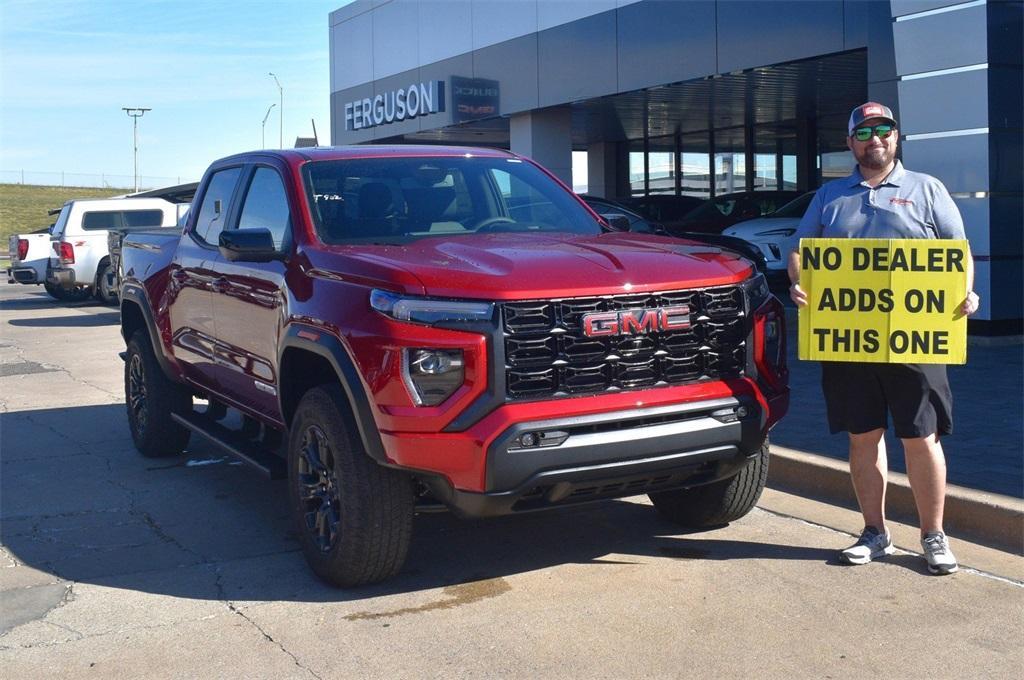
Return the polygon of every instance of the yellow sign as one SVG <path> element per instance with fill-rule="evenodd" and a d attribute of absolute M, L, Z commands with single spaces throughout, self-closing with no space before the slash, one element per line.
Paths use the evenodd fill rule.
<path fill-rule="evenodd" d="M 907 363 L 966 364 L 966 318 L 960 310 L 967 293 L 968 244 L 966 240 L 904 239 L 837 239 L 817 238 L 800 240 L 800 286 L 807 294 L 809 303 L 799 309 L 799 358 L 805 360 Z"/>

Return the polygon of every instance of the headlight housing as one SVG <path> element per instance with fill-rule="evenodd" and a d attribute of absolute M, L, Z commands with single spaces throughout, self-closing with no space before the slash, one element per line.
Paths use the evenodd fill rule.
<path fill-rule="evenodd" d="M 767 231 L 757 233 L 757 236 L 776 236 L 787 237 L 791 236 L 795 233 L 796 229 L 794 228 L 780 228 Z"/>
<path fill-rule="evenodd" d="M 406 387 L 416 404 L 420 406 L 434 406 L 440 404 L 453 394 L 463 384 L 465 375 L 464 368 L 463 352 L 460 348 L 455 350 L 420 348 L 403 350 L 403 377 Z"/>
<path fill-rule="evenodd" d="M 748 303 L 748 313 L 752 313 L 768 300 L 771 296 L 770 288 L 764 275 L 760 273 L 745 281 L 742 285 L 745 297 Z"/>
<path fill-rule="evenodd" d="M 372 308 L 379 312 L 397 320 L 430 325 L 464 322 L 488 322 L 494 317 L 494 303 L 429 298 L 425 297 L 401 295 L 383 290 L 373 289 L 370 295 L 370 303 Z"/>

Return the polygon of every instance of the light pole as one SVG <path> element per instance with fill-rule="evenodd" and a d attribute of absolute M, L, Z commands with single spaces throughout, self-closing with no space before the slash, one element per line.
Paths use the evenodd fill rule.
<path fill-rule="evenodd" d="M 266 149 L 265 140 L 265 125 L 270 114 L 272 109 L 277 104 L 271 104 L 268 108 L 265 116 L 262 122 L 261 133 L 261 149 Z"/>
<path fill-rule="evenodd" d="M 134 191 L 136 194 L 139 190 L 138 175 L 138 163 L 137 159 L 138 153 L 138 142 L 137 125 L 138 119 L 144 115 L 148 111 L 152 110 L 151 108 L 127 107 L 122 107 L 122 109 L 129 116 L 133 118 L 134 161 Z"/>
<path fill-rule="evenodd" d="M 272 71 L 269 74 L 274 79 L 279 91 L 280 100 L 279 115 L 279 148 L 283 149 L 283 89 L 276 75 Z"/>

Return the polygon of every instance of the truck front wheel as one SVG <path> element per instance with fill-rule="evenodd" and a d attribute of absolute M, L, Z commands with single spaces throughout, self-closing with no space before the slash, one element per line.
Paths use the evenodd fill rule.
<path fill-rule="evenodd" d="M 769 459 L 769 447 L 766 439 L 757 453 L 735 476 L 706 485 L 678 490 L 655 493 L 648 495 L 657 511 L 668 520 L 686 527 L 699 528 L 723 525 L 745 516 L 756 504 L 766 483 Z"/>
<path fill-rule="evenodd" d="M 289 491 L 294 523 L 305 555 L 313 571 L 326 582 L 339 587 L 350 587 L 383 581 L 397 574 L 404 563 L 410 543 L 414 508 L 414 493 L 411 479 L 401 472 L 380 466 L 367 455 L 353 423 L 339 385 L 328 385 L 311 389 L 300 401 L 290 429 L 288 453 Z"/>
<path fill-rule="evenodd" d="M 131 434 L 136 447 L 145 457 L 157 457 L 178 455 L 186 448 L 191 432 L 171 418 L 171 413 L 185 413 L 191 409 L 191 395 L 185 387 L 167 378 L 157 363 L 149 337 L 144 330 L 138 330 L 132 336 L 128 344 L 125 366 L 125 391 L 127 415 Z"/>

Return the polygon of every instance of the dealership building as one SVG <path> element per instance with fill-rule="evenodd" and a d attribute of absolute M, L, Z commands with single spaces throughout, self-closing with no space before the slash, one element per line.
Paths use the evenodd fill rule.
<path fill-rule="evenodd" d="M 851 170 L 853 162 L 845 143 L 849 110 L 868 99 L 888 104 L 900 122 L 902 160 L 908 168 L 937 176 L 950 191 L 963 215 L 976 264 L 975 287 L 983 301 L 971 331 L 981 335 L 1021 335 L 1024 298 L 1022 180 L 1022 2 L 876 0 L 357 0 L 330 13 L 331 143 L 435 143 L 503 147 L 537 160 L 570 185 L 604 197 L 656 194 L 714 196 L 739 191 L 810 190 Z"/>

